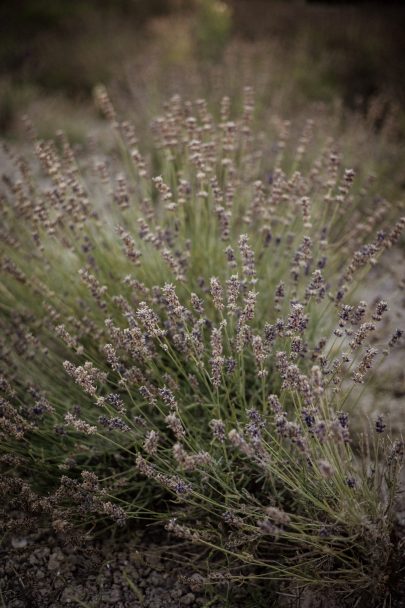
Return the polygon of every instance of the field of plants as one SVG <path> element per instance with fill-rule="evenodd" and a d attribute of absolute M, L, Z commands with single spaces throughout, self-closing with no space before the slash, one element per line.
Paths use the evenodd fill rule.
<path fill-rule="evenodd" d="M 140 40 L 132 41 L 122 22 L 125 61 L 113 62 L 102 83 L 97 69 L 78 95 L 59 89 L 34 82 L 9 76 L 0 81 L 8 101 L 0 104 L 3 143 L 0 159 L 0 480 L 1 514 L 0 606 L 11 608 L 65 606 L 135 608 L 404 607 L 405 505 L 403 494 L 404 369 L 404 119 L 401 82 L 393 64 L 385 81 L 373 53 L 381 41 L 378 14 L 369 16 L 369 50 L 359 37 L 351 61 L 368 67 L 376 88 L 353 87 L 342 71 L 341 40 L 353 42 L 366 26 L 352 11 L 335 49 L 328 35 L 328 12 L 276 4 L 270 28 L 252 34 L 245 4 L 203 0 L 190 12 L 179 1 L 176 11 L 148 19 Z M 323 23 L 318 55 L 310 34 Z M 304 24 L 288 29 L 295 16 Z"/>

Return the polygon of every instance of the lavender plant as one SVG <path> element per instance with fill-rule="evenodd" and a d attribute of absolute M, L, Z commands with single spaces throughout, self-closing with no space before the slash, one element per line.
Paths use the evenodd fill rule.
<path fill-rule="evenodd" d="M 377 416 L 369 436 L 352 436 L 349 421 L 354 404 L 352 385 L 362 385 L 379 361 L 401 339 L 401 329 L 378 346 L 370 341 L 388 306 L 384 300 L 373 307 L 355 297 L 356 287 L 382 254 L 399 240 L 405 217 L 388 224 L 391 206 L 381 199 L 355 224 L 356 203 L 367 198 L 367 186 L 357 184 L 354 171 L 344 167 L 334 144 L 328 140 L 320 151 L 311 146 L 315 123 L 307 122 L 295 152 L 287 149 L 285 124 L 268 155 L 268 143 L 253 130 L 253 92 L 247 87 L 241 116 L 232 120 L 229 99 L 223 98 L 217 122 L 202 99 L 193 104 L 174 97 L 152 127 L 156 145 L 148 157 L 141 153 L 131 124 L 119 121 L 104 89 L 98 89 L 98 103 L 113 127 L 121 159 L 98 156 L 80 164 L 62 133 L 55 142 L 34 140 L 38 168 L 10 152 L 14 170 L 5 178 L 2 194 L 1 374 L 0 429 L 2 440 L 2 489 L 10 526 L 29 524 L 33 517 L 49 516 L 56 530 L 71 530 L 108 517 L 121 526 L 135 519 L 160 521 L 173 536 L 200 547 L 210 557 L 205 582 L 252 581 L 328 589 L 332 583 L 338 593 L 383 597 L 387 592 L 387 573 L 395 548 L 391 539 L 398 472 L 404 444 L 387 436 L 383 417 Z"/>

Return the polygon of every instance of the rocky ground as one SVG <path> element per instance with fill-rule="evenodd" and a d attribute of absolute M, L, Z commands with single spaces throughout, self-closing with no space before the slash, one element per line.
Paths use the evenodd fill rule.
<path fill-rule="evenodd" d="M 85 541 L 79 547 L 44 530 L 27 535 L 11 537 L 0 546 L 0 607 L 5 608 L 172 608 L 255 608 L 259 606 L 248 591 L 237 590 L 227 602 L 225 589 L 206 589 L 201 584 L 201 578 L 186 565 L 168 561 L 165 555 L 164 536 L 149 541 L 146 535 L 141 539 L 135 534 L 117 542 L 112 539 Z M 275 602 L 268 597 L 268 603 L 260 603 L 260 607 L 277 608 L 344 608 L 331 600 L 305 593 L 299 599 L 283 596 Z M 388 604 L 384 603 L 380 608 L 405 608 L 405 581 L 400 572 L 392 583 L 392 596 Z M 405 511 L 398 516 L 398 532 L 402 537 L 405 546 Z M 405 554 L 402 555 L 402 571 L 405 571 Z M 187 583 L 181 579 L 185 576 L 189 578 Z M 363 608 L 357 604 L 355 608 Z"/>
<path fill-rule="evenodd" d="M 215 594 L 210 596 L 202 589 L 197 575 L 178 565 L 164 561 L 164 547 L 154 541 L 141 540 L 135 535 L 116 544 L 112 539 L 103 541 L 87 541 L 78 546 L 57 538 L 45 530 L 27 535 L 8 539 L 1 548 L 0 571 L 0 605 L 9 608 L 51 608 L 68 607 L 105 608 L 113 606 L 117 608 L 199 608 L 203 607 L 218 608 L 224 604 L 215 600 Z M 180 582 L 179 575 L 190 574 L 192 581 L 188 584 Z"/>

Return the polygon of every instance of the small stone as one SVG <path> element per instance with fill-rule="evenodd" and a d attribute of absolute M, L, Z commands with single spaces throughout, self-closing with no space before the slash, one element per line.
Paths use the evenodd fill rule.
<path fill-rule="evenodd" d="M 170 596 L 171 594 L 171 597 L 176 599 L 181 597 L 182 594 L 182 590 L 181 589 L 177 587 L 172 590 Z"/>
<path fill-rule="evenodd" d="M 154 571 L 152 571 L 148 578 L 148 583 L 151 585 L 158 585 L 161 580 L 161 578 L 160 574 Z"/>
<path fill-rule="evenodd" d="M 57 548 L 53 552 L 50 556 L 49 558 L 48 565 L 48 570 L 54 571 L 59 569 L 62 561 L 64 560 L 64 556 L 61 550 Z"/>
<path fill-rule="evenodd" d="M 121 600 L 121 593 L 119 588 L 117 587 L 113 587 L 110 594 L 109 602 L 110 604 L 114 604 Z"/>
<path fill-rule="evenodd" d="M 180 604 L 186 606 L 190 606 L 195 600 L 195 595 L 192 593 L 187 593 L 187 594 L 180 598 Z"/>
<path fill-rule="evenodd" d="M 61 577 L 57 577 L 59 578 L 56 578 L 53 585 L 56 590 L 61 589 L 65 586 L 65 580 Z"/>
<path fill-rule="evenodd" d="M 12 547 L 15 549 L 20 549 L 26 547 L 28 543 L 27 539 L 24 537 L 16 538 L 18 537 L 12 537 L 11 542 Z"/>
<path fill-rule="evenodd" d="M 36 555 L 34 553 L 30 555 L 28 560 L 31 565 L 35 565 L 38 564 L 38 560 L 39 561 Z"/>
<path fill-rule="evenodd" d="M 191 590 L 194 591 L 200 591 L 203 587 L 204 583 L 204 579 L 200 574 L 196 573 L 195 573 L 190 577 L 189 581 L 189 585 Z"/>

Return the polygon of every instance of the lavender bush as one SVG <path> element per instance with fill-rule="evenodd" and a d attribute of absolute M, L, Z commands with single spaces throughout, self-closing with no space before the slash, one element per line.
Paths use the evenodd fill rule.
<path fill-rule="evenodd" d="M 38 167 L 10 152 L 12 166 L 1 193 L 1 372 L 0 431 L 2 439 L 2 489 L 9 527 L 28 525 L 37 517 L 49 518 L 56 530 L 70 533 L 108 519 L 123 527 L 132 520 L 161 522 L 172 536 L 197 547 L 209 561 L 200 583 L 248 582 L 294 588 L 334 589 L 339 598 L 386 598 L 389 590 L 387 574 L 396 549 L 392 539 L 394 503 L 404 443 L 387 435 L 385 420 L 377 413 L 370 432 L 351 433 L 351 416 L 355 416 L 356 391 L 401 338 L 400 328 L 378 345 L 371 339 L 389 304 L 381 300 L 374 307 L 356 299 L 355 290 L 379 257 L 399 240 L 405 218 L 390 220 L 395 210 L 380 198 L 370 207 L 372 183 L 359 184 L 353 169 L 345 168 L 333 142 L 312 146 L 315 123 L 308 121 L 294 151 L 286 143 L 287 124 L 281 124 L 278 139 L 270 143 L 253 129 L 253 92 L 247 87 L 240 117 L 231 118 L 229 98 L 223 99 L 217 121 L 202 100 L 192 103 L 173 97 L 164 114 L 152 123 L 156 146 L 144 156 L 129 122 L 120 122 L 103 88 L 96 93 L 101 110 L 111 122 L 121 156 L 110 160 L 99 154 L 78 163 L 63 133 L 54 141 L 34 141 Z"/>

